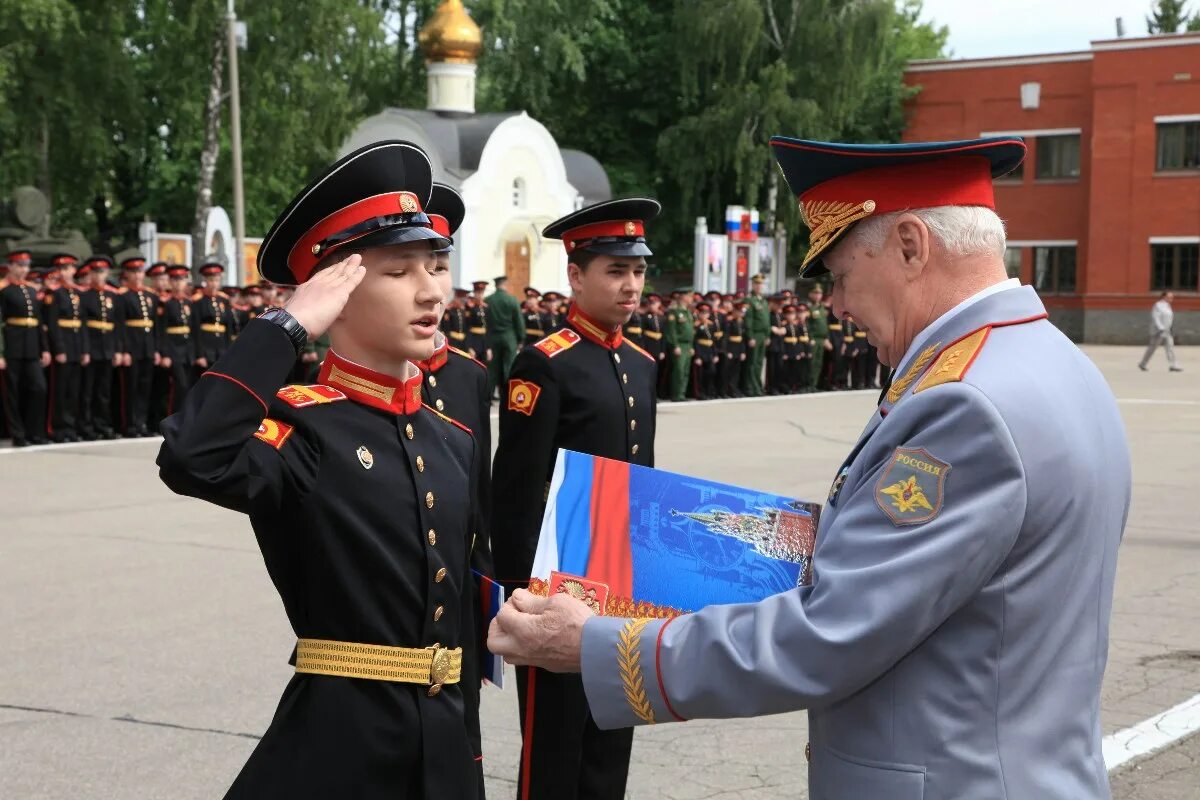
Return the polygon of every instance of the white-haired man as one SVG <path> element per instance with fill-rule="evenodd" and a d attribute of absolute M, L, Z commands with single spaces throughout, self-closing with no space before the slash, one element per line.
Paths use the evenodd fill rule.
<path fill-rule="evenodd" d="M 1116 560 L 1131 493 L 1130 461 L 1123 428 L 1112 394 L 1096 368 L 1050 322 L 1034 291 L 1005 278 L 1003 225 L 993 211 L 992 178 L 1017 167 L 1025 153 L 1023 141 L 1007 138 L 930 144 L 846 145 L 775 138 L 774 152 L 812 230 L 804 275 L 829 269 L 835 315 L 853 315 L 897 377 L 834 479 L 818 530 L 811 584 L 754 604 L 715 606 L 670 621 L 597 617 L 562 595 L 546 600 L 518 591 L 494 624 L 489 645 L 512 661 L 581 672 L 592 714 L 601 727 L 810 709 L 810 798 L 936 800 L 967 797 L 1093 800 L 1109 796 L 1098 717 Z"/>

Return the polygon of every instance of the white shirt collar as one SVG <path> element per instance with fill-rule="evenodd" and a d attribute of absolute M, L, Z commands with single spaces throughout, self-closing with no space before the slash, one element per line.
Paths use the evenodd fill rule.
<path fill-rule="evenodd" d="M 1020 287 L 1020 281 L 1016 278 L 1010 278 L 985 288 L 971 296 L 940 316 L 916 335 L 901 360 L 897 364 L 897 368 L 908 362 L 909 356 L 919 351 L 937 328 L 946 323 L 974 304 L 994 294 L 1010 289 Z"/>

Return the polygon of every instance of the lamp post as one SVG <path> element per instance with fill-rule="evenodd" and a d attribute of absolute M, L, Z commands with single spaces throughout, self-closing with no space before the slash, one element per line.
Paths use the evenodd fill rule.
<path fill-rule="evenodd" d="M 244 269 L 245 236 L 242 149 L 240 109 L 240 94 L 238 70 L 238 54 L 239 44 L 237 32 L 237 20 L 233 0 L 228 0 L 227 11 L 228 33 L 228 46 L 230 93 L 231 130 L 233 165 L 234 219 L 235 246 L 234 255 L 238 279 L 243 283 L 248 282 Z"/>

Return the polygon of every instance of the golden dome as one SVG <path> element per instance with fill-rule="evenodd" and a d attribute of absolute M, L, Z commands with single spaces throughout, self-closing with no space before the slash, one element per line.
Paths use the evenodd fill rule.
<path fill-rule="evenodd" d="M 419 44 L 427 60 L 431 62 L 474 63 L 482 50 L 482 37 L 480 28 L 471 18 L 460 0 L 444 0 L 418 35 Z"/>

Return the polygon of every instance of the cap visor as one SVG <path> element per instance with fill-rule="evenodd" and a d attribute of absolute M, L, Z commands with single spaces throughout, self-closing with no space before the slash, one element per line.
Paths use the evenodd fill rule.
<path fill-rule="evenodd" d="M 606 255 L 628 257 L 637 257 L 652 256 L 653 254 L 649 247 L 643 242 L 631 241 L 627 242 L 613 242 L 590 244 L 579 249 L 586 252 Z"/>

